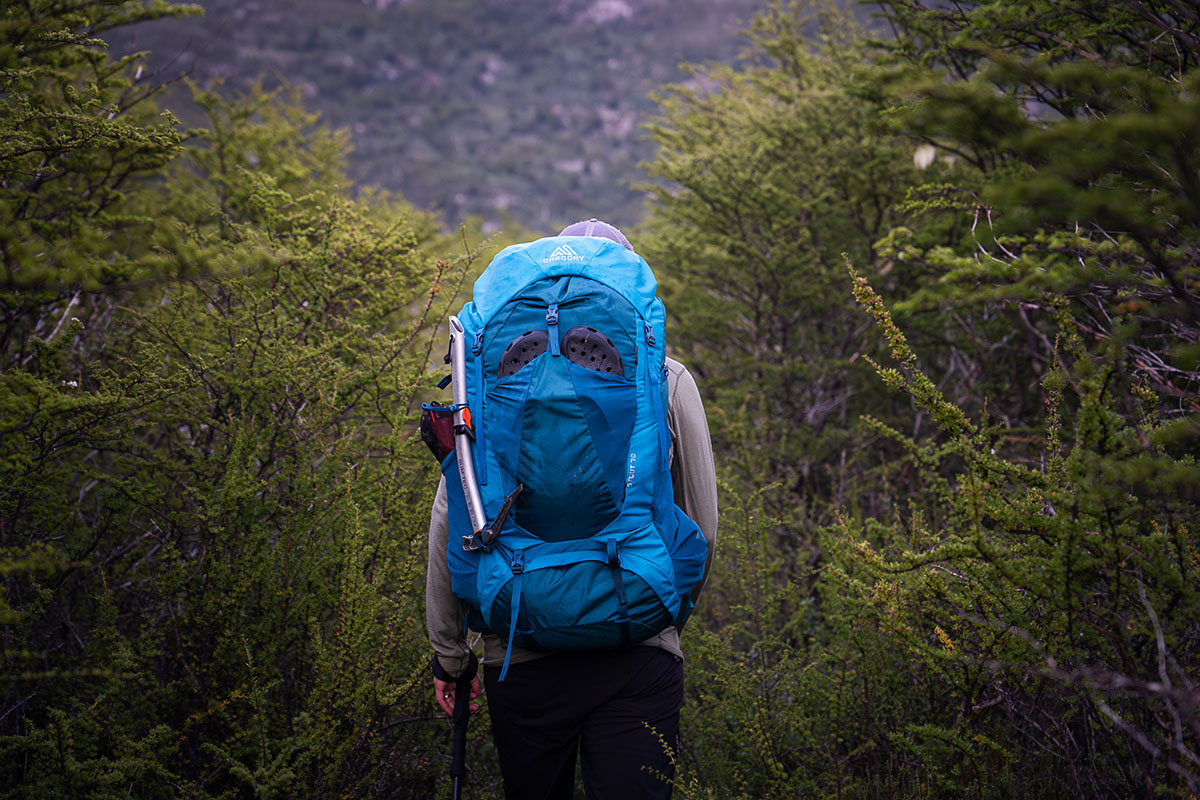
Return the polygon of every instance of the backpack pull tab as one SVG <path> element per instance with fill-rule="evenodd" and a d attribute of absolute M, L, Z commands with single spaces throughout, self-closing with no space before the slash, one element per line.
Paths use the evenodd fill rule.
<path fill-rule="evenodd" d="M 481 354 L 484 334 L 483 330 L 481 330 L 475 334 L 472 350 L 473 354 L 477 356 Z"/>
<path fill-rule="evenodd" d="M 653 332 L 652 326 L 648 323 L 644 323 L 644 334 L 647 345 L 653 347 L 656 341 Z"/>
<path fill-rule="evenodd" d="M 549 336 L 549 351 L 551 355 L 556 357 L 561 355 L 558 331 L 558 304 L 550 304 L 547 310 L 546 320 Z"/>

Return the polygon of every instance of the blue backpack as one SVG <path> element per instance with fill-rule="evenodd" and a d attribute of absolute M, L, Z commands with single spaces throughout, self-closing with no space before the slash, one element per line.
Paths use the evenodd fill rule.
<path fill-rule="evenodd" d="M 469 627 L 507 638 L 509 656 L 513 645 L 536 650 L 611 649 L 635 643 L 686 620 L 693 609 L 690 592 L 702 578 L 708 548 L 698 526 L 675 505 L 670 471 L 663 310 L 652 271 L 641 257 L 606 238 L 561 236 L 508 247 L 498 254 L 475 284 L 473 298 L 458 316 L 464 330 L 468 407 L 474 430 L 474 467 L 485 516 L 499 530 L 486 544 L 473 529 L 454 454 L 443 461 L 449 504 L 448 560 L 454 594 L 470 605 Z"/>

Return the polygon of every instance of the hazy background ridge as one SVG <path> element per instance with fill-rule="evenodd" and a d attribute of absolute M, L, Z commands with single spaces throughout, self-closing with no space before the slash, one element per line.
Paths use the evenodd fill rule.
<path fill-rule="evenodd" d="M 543 2 L 479 2 L 475 0 L 320 0 L 281 2 L 202 1 L 203 18 L 163 20 L 120 33 L 114 51 L 151 50 L 149 67 L 170 76 L 186 70 L 202 85 L 221 78 L 229 88 L 246 89 L 261 77 L 268 87 L 283 81 L 303 91 L 306 106 L 321 111 L 325 122 L 348 131 L 353 147 L 348 166 L 353 181 L 398 191 L 416 205 L 440 211 L 448 225 L 477 214 L 494 227 L 507 216 L 541 231 L 592 214 L 628 226 L 642 218 L 643 195 L 630 186 L 641 178 L 637 164 L 653 155 L 640 127 L 654 107 L 648 93 L 666 83 L 687 80 L 681 62 L 734 61 L 746 40 L 737 32 L 764 3 L 754 0 L 547 0 Z"/>

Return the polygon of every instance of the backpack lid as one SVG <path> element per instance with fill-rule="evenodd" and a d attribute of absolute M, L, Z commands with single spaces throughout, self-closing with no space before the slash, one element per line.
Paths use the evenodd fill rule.
<path fill-rule="evenodd" d="M 613 241 L 596 237 L 556 236 L 506 247 L 495 257 L 474 285 L 473 300 L 476 312 L 485 323 L 531 281 L 546 277 L 575 275 L 588 278 L 609 287 L 626 298 L 643 318 L 648 318 L 657 294 L 657 282 L 649 266 L 642 257 Z"/>

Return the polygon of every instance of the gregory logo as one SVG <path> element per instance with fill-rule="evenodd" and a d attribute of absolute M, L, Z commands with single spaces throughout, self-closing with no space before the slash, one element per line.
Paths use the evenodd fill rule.
<path fill-rule="evenodd" d="M 555 249 L 548 257 L 543 259 L 542 263 L 561 260 L 565 261 L 582 260 L 584 259 L 569 245 L 564 244 Z"/>

